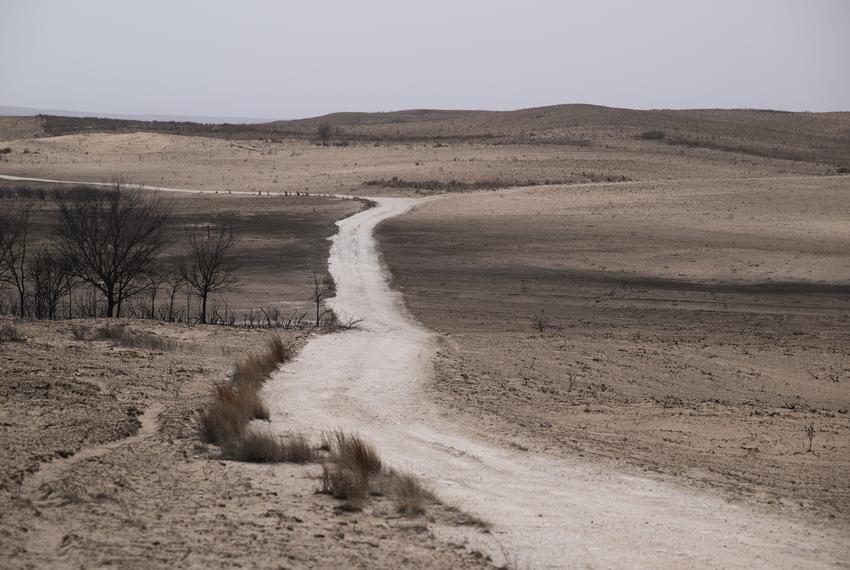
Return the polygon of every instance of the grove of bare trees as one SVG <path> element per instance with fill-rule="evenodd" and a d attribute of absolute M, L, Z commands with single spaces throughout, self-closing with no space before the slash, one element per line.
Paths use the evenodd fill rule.
<path fill-rule="evenodd" d="M 25 316 L 25 310 L 27 291 L 27 251 L 30 213 L 28 209 L 24 209 L 16 215 L 3 214 L 0 218 L 0 282 L 14 287 L 19 297 L 19 306 L 20 316 Z"/>
<path fill-rule="evenodd" d="M 159 196 L 142 195 L 142 191 L 117 180 L 108 189 L 97 193 L 88 201 L 61 201 L 55 242 L 59 253 L 67 264 L 67 269 L 71 276 L 98 289 L 106 300 L 105 316 L 112 317 L 119 313 L 123 302 L 145 290 L 149 273 L 157 257 L 165 245 L 164 231 L 170 216 L 168 208 Z"/>
<path fill-rule="evenodd" d="M 241 314 L 241 324 L 224 299 L 222 294 L 238 290 L 236 247 L 237 240 L 229 223 L 187 230 L 175 227 L 170 203 L 159 194 L 146 191 L 117 179 L 102 188 L 81 186 L 65 191 L 25 188 L 24 197 L 55 200 L 55 218 L 46 224 L 54 230 L 48 237 L 43 231 L 44 217 L 34 216 L 28 207 L 9 213 L 0 212 L 0 313 L 40 319 L 87 317 L 122 317 L 277 328 L 319 327 L 335 323 L 334 315 L 323 307 L 326 299 L 334 294 L 335 284 L 329 276 L 314 274 L 311 299 L 317 309 L 312 323 L 307 311 L 284 315 L 276 308 L 258 308 Z M 35 218 L 41 233 L 31 227 Z"/>

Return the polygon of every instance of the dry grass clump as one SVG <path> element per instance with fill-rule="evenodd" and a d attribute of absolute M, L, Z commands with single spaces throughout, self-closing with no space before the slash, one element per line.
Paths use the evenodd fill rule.
<path fill-rule="evenodd" d="M 285 362 L 290 357 L 290 348 L 284 344 L 279 337 L 274 337 L 267 342 L 265 350 L 261 353 L 248 355 L 236 363 L 234 370 L 234 382 L 241 386 L 252 386 L 256 389 L 260 388 L 272 373 L 277 370 L 279 364 Z"/>
<path fill-rule="evenodd" d="M 323 465 L 323 470 L 320 480 L 320 492 L 328 494 L 338 499 L 347 500 L 364 500 L 370 489 L 370 479 L 382 471 L 383 463 L 374 447 L 357 435 L 346 433 L 338 429 L 325 437 L 323 446 L 329 451 L 333 463 L 329 465 Z"/>
<path fill-rule="evenodd" d="M 421 481 L 412 474 L 406 473 L 393 472 L 391 479 L 394 483 L 392 495 L 396 502 L 396 509 L 398 513 L 410 516 L 420 515 L 425 513 L 425 501 L 434 500 L 434 496 L 422 486 Z"/>
<path fill-rule="evenodd" d="M 427 502 L 435 500 L 434 494 L 424 488 L 419 478 L 409 473 L 390 469 L 384 471 L 373 483 L 373 493 L 378 492 L 393 499 L 395 503 L 397 513 L 409 516 L 417 516 L 425 513 L 425 507 Z"/>
<path fill-rule="evenodd" d="M 343 500 L 361 500 L 365 498 L 368 490 L 368 480 L 364 480 L 358 477 L 355 473 L 336 464 L 330 466 L 326 464 L 322 466 L 322 473 L 319 480 L 319 492 L 325 494 L 331 495 L 335 498 Z"/>
<path fill-rule="evenodd" d="M 245 430 L 242 434 L 227 441 L 225 445 L 225 453 L 228 457 L 240 461 L 263 463 L 289 462 L 296 463 L 306 463 L 314 459 L 315 453 L 303 435 L 298 435 L 288 438 L 277 436 L 268 431 Z"/>
<path fill-rule="evenodd" d="M 25 342 L 26 338 L 15 325 L 9 323 L 0 324 L 0 343 L 7 342 Z"/>
<path fill-rule="evenodd" d="M 396 503 L 396 512 L 409 516 L 417 516 L 425 513 L 425 507 L 428 502 L 436 500 L 434 496 L 424 488 L 418 478 L 411 474 L 386 467 L 374 447 L 357 435 L 347 434 L 338 430 L 325 437 L 325 445 L 330 451 L 330 462 L 323 465 L 322 472 L 319 479 L 319 492 L 347 501 L 342 507 L 350 509 L 360 509 L 368 495 L 389 497 Z"/>
<path fill-rule="evenodd" d="M 90 326 L 82 325 L 72 325 L 71 330 L 72 339 L 79 341 L 89 341 L 96 340 L 111 341 L 114 346 L 122 346 L 132 348 L 137 348 L 155 351 L 174 351 L 178 349 L 178 343 L 170 339 L 160 337 L 154 334 L 127 329 L 127 323 L 104 324 L 93 330 Z"/>
<path fill-rule="evenodd" d="M 214 385 L 210 399 L 201 411 L 198 422 L 200 435 L 206 442 L 221 445 L 227 455 L 237 459 L 241 457 L 253 457 L 245 461 L 290 461 L 289 457 L 300 457 L 305 454 L 304 447 L 310 449 L 302 437 L 284 443 L 293 449 L 275 449 L 283 444 L 272 437 L 247 431 L 248 422 L 255 419 L 269 419 L 269 412 L 258 391 L 278 365 L 287 359 L 290 351 L 280 338 L 269 339 L 264 352 L 247 356 L 236 363 L 234 376 L 231 382 L 219 382 Z M 286 457 L 283 459 L 272 459 L 276 457 Z"/>
<path fill-rule="evenodd" d="M 366 479 L 381 472 L 383 463 L 374 447 L 359 436 L 354 434 L 347 434 L 340 430 L 333 432 L 328 442 L 331 454 L 335 461 L 340 467 L 350 470 L 362 478 Z"/>
<path fill-rule="evenodd" d="M 222 445 L 241 436 L 253 415 L 249 412 L 251 403 L 259 397 L 247 397 L 238 390 L 233 384 L 221 382 L 214 385 L 210 400 L 201 411 L 199 419 L 199 429 L 202 439 L 207 442 Z"/>

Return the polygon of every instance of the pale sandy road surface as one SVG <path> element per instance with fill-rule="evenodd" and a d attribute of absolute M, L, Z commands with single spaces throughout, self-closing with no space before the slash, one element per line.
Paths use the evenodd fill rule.
<path fill-rule="evenodd" d="M 629 476 L 581 462 L 534 455 L 488 445 L 452 422 L 445 412 L 431 405 L 424 390 L 434 350 L 433 335 L 406 315 L 399 294 L 389 287 L 372 232 L 382 220 L 401 214 L 418 204 L 413 198 L 377 198 L 377 206 L 339 222 L 340 232 L 334 239 L 329 266 L 339 289 L 332 305 L 340 316 L 365 319 L 359 330 L 315 338 L 305 348 L 297 360 L 286 367 L 265 388 L 274 423 L 281 431 L 302 431 L 317 437 L 322 431 L 338 428 L 355 431 L 372 440 L 391 464 L 416 472 L 434 488 L 440 497 L 493 523 L 492 535 L 471 532 L 463 538 L 500 560 L 502 548 L 530 567 L 573 568 L 823 568 L 844 566 L 850 553 L 847 537 L 841 533 L 768 516 L 668 483 Z"/>

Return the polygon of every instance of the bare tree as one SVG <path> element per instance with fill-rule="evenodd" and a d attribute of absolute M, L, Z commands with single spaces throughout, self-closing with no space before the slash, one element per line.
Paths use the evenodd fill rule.
<path fill-rule="evenodd" d="M 31 284 L 32 304 L 35 318 L 56 320 L 60 301 L 70 284 L 67 269 L 64 261 L 47 248 L 41 247 L 29 259 L 27 265 L 28 278 Z"/>
<path fill-rule="evenodd" d="M 161 264 L 155 264 L 144 278 L 146 283 L 145 292 L 149 305 L 142 310 L 146 318 L 152 319 L 156 319 L 156 299 L 162 285 L 168 282 L 170 276 L 169 272 L 169 268 Z M 179 274 L 179 270 L 176 272 Z"/>
<path fill-rule="evenodd" d="M 180 289 L 187 285 L 183 277 L 181 268 L 177 268 L 176 270 L 169 273 L 169 277 L 167 281 L 169 298 L 168 312 L 166 318 L 170 322 L 174 322 L 177 317 L 177 313 L 175 309 L 175 299 Z"/>
<path fill-rule="evenodd" d="M 0 216 L 0 281 L 13 286 L 17 289 L 19 300 L 19 313 L 21 317 L 26 315 L 26 300 L 27 288 L 26 267 L 28 239 L 29 219 L 30 212 L 28 208 L 24 208 L 16 216 L 6 215 Z"/>
<path fill-rule="evenodd" d="M 221 228 L 215 232 L 208 225 L 206 230 L 192 235 L 189 239 L 189 259 L 184 264 L 181 273 L 188 286 L 201 300 L 201 323 L 207 323 L 207 303 L 210 293 L 232 290 L 237 284 L 236 273 L 237 266 L 230 251 L 235 243 L 231 228 Z"/>
<path fill-rule="evenodd" d="M 317 133 L 322 143 L 322 146 L 327 146 L 331 138 L 332 134 L 332 128 L 329 122 L 324 122 L 319 125 L 317 129 Z"/>
<path fill-rule="evenodd" d="M 318 327 L 321 325 L 321 308 L 322 304 L 325 299 L 334 295 L 336 290 L 333 278 L 329 275 L 320 276 L 316 273 L 313 273 L 314 288 L 312 297 L 316 307 L 316 317 L 315 326 Z"/>
<path fill-rule="evenodd" d="M 170 209 L 160 196 L 145 195 L 140 188 L 131 186 L 122 180 L 115 180 L 106 190 L 95 192 L 86 200 L 70 202 L 63 199 L 60 205 L 56 242 L 59 252 L 67 261 L 69 271 L 81 281 L 94 287 L 106 298 L 106 317 L 119 316 L 122 302 L 143 291 L 148 284 L 145 278 L 165 244 L 164 229 L 170 217 Z"/>

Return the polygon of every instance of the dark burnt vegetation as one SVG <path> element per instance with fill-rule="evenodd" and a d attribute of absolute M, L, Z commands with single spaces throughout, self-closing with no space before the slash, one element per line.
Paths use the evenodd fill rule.
<path fill-rule="evenodd" d="M 520 187 L 547 186 L 565 185 L 589 182 L 620 182 L 631 181 L 631 178 L 621 175 L 581 171 L 583 172 L 572 172 L 570 178 L 513 180 L 509 179 L 499 179 L 475 181 L 461 181 L 455 179 L 444 181 L 434 179 L 422 180 L 408 180 L 397 177 L 368 180 L 362 184 L 367 188 L 380 188 L 414 190 L 418 193 L 443 193 L 488 190 L 497 190 Z"/>
<path fill-rule="evenodd" d="M 321 292 L 315 319 L 305 310 L 284 311 L 276 307 L 233 310 L 223 293 L 238 292 L 240 265 L 236 263 L 236 235 L 232 215 L 176 219 L 172 214 L 172 203 L 164 195 L 139 189 L 120 179 L 104 186 L 71 186 L 63 187 L 22 184 L 0 185 L 0 203 L 7 202 L 0 212 L 0 313 L 35 319 L 65 319 L 109 317 L 223 325 L 248 328 L 303 329 L 318 327 L 346 327 L 323 305 L 334 289 Z M 295 231 L 316 231 L 293 224 Z M 304 300 L 316 296 L 306 294 L 309 286 L 305 281 Z"/>
<path fill-rule="evenodd" d="M 558 185 L 576 183 L 576 179 L 512 180 L 503 180 L 499 179 L 467 182 L 458 180 L 443 181 L 434 179 L 428 180 L 406 180 L 395 176 L 388 179 L 375 179 L 364 182 L 363 187 L 379 188 L 408 189 L 420 191 L 449 192 L 458 192 L 482 190 L 493 190 L 514 187 L 548 185 Z"/>

